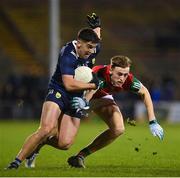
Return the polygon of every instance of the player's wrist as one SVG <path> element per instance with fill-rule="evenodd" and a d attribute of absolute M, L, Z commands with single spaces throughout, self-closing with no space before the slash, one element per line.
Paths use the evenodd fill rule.
<path fill-rule="evenodd" d="M 154 124 L 158 123 L 157 122 L 156 118 L 152 119 L 149 121 L 149 125 Z"/>
<path fill-rule="evenodd" d="M 83 98 L 84 101 L 86 105 L 89 105 L 89 101 L 85 98 Z"/>
<path fill-rule="evenodd" d="M 95 83 L 88 83 L 89 85 L 89 89 L 93 89 L 93 90 L 97 88 L 97 87 Z"/>
<path fill-rule="evenodd" d="M 89 103 L 90 102 L 85 99 L 87 98 L 83 98 L 85 104 L 84 108 L 81 109 L 88 110 L 90 108 Z"/>

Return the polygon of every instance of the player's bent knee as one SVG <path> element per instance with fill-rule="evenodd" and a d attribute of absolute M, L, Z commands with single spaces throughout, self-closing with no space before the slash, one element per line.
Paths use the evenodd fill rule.
<path fill-rule="evenodd" d="M 38 132 L 39 134 L 42 138 L 47 138 L 50 134 L 51 136 L 51 134 L 54 129 L 54 127 L 45 126 L 47 127 L 43 127 L 39 128 Z"/>
<path fill-rule="evenodd" d="M 113 136 L 116 137 L 120 136 L 121 135 L 125 132 L 125 128 L 123 127 L 119 127 L 121 128 L 116 128 L 112 130 Z"/>
<path fill-rule="evenodd" d="M 66 142 L 62 143 L 64 142 L 59 142 L 58 145 L 59 149 L 63 150 L 67 150 L 71 147 L 72 143 L 73 142 Z"/>

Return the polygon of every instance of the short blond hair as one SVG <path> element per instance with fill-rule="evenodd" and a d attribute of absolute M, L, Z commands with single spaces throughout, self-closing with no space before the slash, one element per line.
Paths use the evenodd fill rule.
<path fill-rule="evenodd" d="M 130 67 L 132 63 L 132 62 L 128 57 L 121 55 L 116 55 L 118 56 L 114 56 L 110 59 L 111 63 L 111 68 L 120 67 L 125 68 L 126 67 Z"/>

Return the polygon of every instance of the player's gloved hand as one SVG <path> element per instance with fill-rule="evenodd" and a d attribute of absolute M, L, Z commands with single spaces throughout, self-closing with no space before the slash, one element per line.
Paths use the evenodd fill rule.
<path fill-rule="evenodd" d="M 96 89 L 98 89 L 103 88 L 104 84 L 104 82 L 98 78 L 96 73 L 92 73 L 93 77 L 93 79 L 88 83 L 94 83 L 96 85 Z"/>
<path fill-rule="evenodd" d="M 97 13 L 92 13 L 91 15 L 87 15 L 87 22 L 89 26 L 93 29 L 98 28 L 96 27 L 101 27 L 101 22 L 100 18 L 95 14 Z"/>
<path fill-rule="evenodd" d="M 73 97 L 71 101 L 70 100 L 71 108 L 77 110 L 79 109 L 80 110 L 88 110 L 89 108 L 89 103 L 85 98 L 77 97 Z"/>
<path fill-rule="evenodd" d="M 163 129 L 158 123 L 156 119 L 152 120 L 149 122 L 149 127 L 151 132 L 154 136 L 158 136 L 160 140 L 163 140 L 164 134 Z"/>

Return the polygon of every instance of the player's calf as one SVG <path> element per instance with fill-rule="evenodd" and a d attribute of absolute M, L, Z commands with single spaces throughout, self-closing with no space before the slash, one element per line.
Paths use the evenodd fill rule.
<path fill-rule="evenodd" d="M 44 143 L 39 144 L 35 150 L 27 157 L 26 158 L 25 163 L 25 167 L 28 168 L 34 168 L 35 166 L 35 162 L 36 158 L 39 154 L 40 149 L 45 145 L 47 141 L 42 142 Z"/>

